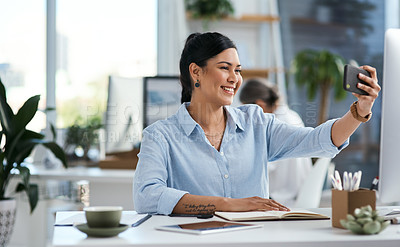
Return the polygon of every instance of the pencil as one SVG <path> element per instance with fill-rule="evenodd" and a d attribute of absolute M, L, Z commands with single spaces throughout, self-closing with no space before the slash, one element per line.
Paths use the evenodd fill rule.
<path fill-rule="evenodd" d="M 132 224 L 132 227 L 136 227 L 138 226 L 153 216 L 151 214 L 147 214 L 146 216 L 136 222 Z"/>

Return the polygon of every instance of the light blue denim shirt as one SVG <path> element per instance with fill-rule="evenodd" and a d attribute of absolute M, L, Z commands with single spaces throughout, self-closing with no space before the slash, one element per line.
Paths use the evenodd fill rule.
<path fill-rule="evenodd" d="M 267 170 L 268 162 L 284 158 L 299 157 L 333 157 L 343 148 L 348 145 L 348 140 L 339 149 L 331 142 L 331 128 L 335 120 L 331 120 L 315 128 L 305 127 L 296 127 L 280 121 L 272 114 L 265 114 L 260 107 L 253 105 L 246 105 L 235 108 L 226 106 L 227 118 L 227 124 L 219 152 L 214 148 L 207 139 L 201 126 L 193 120 L 186 109 L 187 103 L 181 105 L 177 113 L 165 120 L 156 122 L 144 130 L 139 156 L 139 160 L 134 178 L 133 194 L 135 210 L 140 213 L 147 213 L 170 214 L 181 197 L 186 194 L 241 198 L 256 196 L 265 198 L 269 197 Z"/>

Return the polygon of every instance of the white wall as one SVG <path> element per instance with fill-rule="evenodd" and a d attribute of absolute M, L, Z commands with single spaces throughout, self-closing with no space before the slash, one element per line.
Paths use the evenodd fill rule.
<path fill-rule="evenodd" d="M 400 1 L 398 0 L 386 0 L 385 5 L 385 26 L 386 28 L 384 29 L 393 28 L 399 28 L 400 26 Z"/>

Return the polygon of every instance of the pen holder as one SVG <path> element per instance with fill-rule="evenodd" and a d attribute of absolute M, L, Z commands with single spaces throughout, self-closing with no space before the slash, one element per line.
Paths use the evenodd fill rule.
<path fill-rule="evenodd" d="M 332 189 L 332 226 L 335 227 L 345 229 L 340 223 L 340 219 L 346 219 L 347 214 L 354 214 L 354 209 L 369 205 L 375 210 L 376 201 L 376 197 L 375 190 L 372 190 L 360 188 L 360 189 L 356 191 L 336 190 Z"/>

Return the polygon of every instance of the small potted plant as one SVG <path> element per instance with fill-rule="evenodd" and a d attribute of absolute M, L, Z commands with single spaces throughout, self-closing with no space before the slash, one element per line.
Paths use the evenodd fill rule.
<path fill-rule="evenodd" d="M 11 177 L 16 176 L 20 176 L 22 181 L 16 186 L 16 192 L 20 192 L 25 191 L 29 200 L 30 209 L 32 213 L 36 206 L 39 198 L 38 186 L 30 183 L 30 170 L 21 163 L 29 156 L 34 148 L 39 144 L 47 148 L 63 163 L 64 167 L 67 167 L 65 153 L 61 148 L 54 140 L 50 141 L 44 140 L 45 135 L 26 129 L 27 124 L 31 121 L 38 109 L 38 103 L 40 99 L 39 95 L 33 96 L 26 101 L 15 115 L 7 101 L 5 88 L 0 78 L 0 122 L 1 126 L 0 135 L 0 225 L 3 225 L 0 229 L 0 246 L 6 245 L 12 232 L 16 207 L 16 202 L 14 198 L 9 198 L 6 193 Z M 55 129 L 52 127 L 53 135 L 55 139 Z"/>
<path fill-rule="evenodd" d="M 99 129 L 103 128 L 101 117 L 99 116 L 94 116 L 89 118 L 85 121 L 80 117 L 76 120 L 74 124 L 68 127 L 66 133 L 66 138 L 64 146 L 64 150 L 66 150 L 68 158 L 72 161 L 81 158 L 88 163 L 94 159 L 90 153 L 94 146 L 99 145 Z"/>
<path fill-rule="evenodd" d="M 201 19 L 203 24 L 203 30 L 207 30 L 211 21 L 218 20 L 228 16 L 234 13 L 234 9 L 232 4 L 230 0 L 185 0 L 186 9 L 189 13 L 193 19 Z"/>

